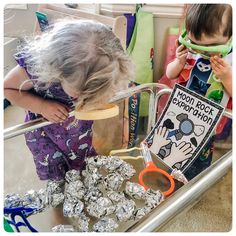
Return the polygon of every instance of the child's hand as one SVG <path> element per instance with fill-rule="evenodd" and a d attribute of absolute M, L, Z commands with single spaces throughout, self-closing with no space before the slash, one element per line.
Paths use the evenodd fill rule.
<path fill-rule="evenodd" d="M 230 65 L 224 61 L 225 60 L 217 56 L 215 56 L 210 58 L 211 66 L 214 73 L 217 77 L 219 79 L 223 82 L 230 79 L 232 75 L 232 69 Z"/>
<path fill-rule="evenodd" d="M 62 122 L 64 121 L 68 118 L 69 112 L 68 113 L 69 109 L 66 106 L 58 102 L 45 100 L 42 103 L 41 108 L 41 112 L 40 114 L 49 121 L 55 123 Z"/>
<path fill-rule="evenodd" d="M 181 65 L 183 66 L 185 65 L 187 56 L 189 49 L 185 48 L 184 45 L 180 44 L 182 45 L 179 45 L 178 39 L 175 41 L 176 45 L 176 58 Z"/>

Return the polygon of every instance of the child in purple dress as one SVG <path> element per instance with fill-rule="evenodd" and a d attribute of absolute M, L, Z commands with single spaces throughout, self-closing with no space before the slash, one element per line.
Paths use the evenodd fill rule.
<path fill-rule="evenodd" d="M 74 119 L 74 117 L 68 118 L 69 111 L 75 106 L 80 109 L 89 110 L 96 108 L 109 101 L 116 91 L 126 88 L 129 80 L 132 79 L 132 68 L 133 64 L 125 53 L 118 38 L 114 35 L 111 29 L 102 24 L 84 20 L 75 20 L 71 21 L 64 21 L 58 22 L 52 27 L 40 36 L 26 43 L 16 55 L 16 59 L 18 64 L 6 77 L 4 83 L 4 95 L 12 104 L 20 106 L 28 110 L 25 121 L 34 120 L 41 116 L 54 123 L 25 134 L 26 142 L 33 155 L 37 173 L 41 180 L 60 180 L 64 178 L 66 171 L 73 169 L 82 169 L 84 166 L 84 160 L 86 157 L 96 155 L 96 151 L 92 146 L 92 121 L 79 121 Z"/>

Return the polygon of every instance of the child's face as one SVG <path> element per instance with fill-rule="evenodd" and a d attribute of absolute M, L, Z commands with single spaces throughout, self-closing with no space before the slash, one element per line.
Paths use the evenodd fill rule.
<path fill-rule="evenodd" d="M 63 89 L 66 94 L 75 99 L 77 99 L 79 95 L 79 91 L 78 93 L 70 84 L 67 83 L 69 82 L 63 81 L 61 84 Z"/>
<path fill-rule="evenodd" d="M 194 35 L 189 32 L 188 34 L 188 38 L 191 42 L 191 43 L 202 46 L 211 46 L 224 45 L 228 42 L 229 38 L 228 36 L 222 36 L 224 35 L 220 32 L 216 34 L 213 36 L 209 36 L 203 33 L 201 36 L 201 37 L 202 38 L 197 40 L 194 36 Z M 206 55 L 210 57 L 215 56 L 220 56 L 221 53 L 217 52 L 206 52 L 198 50 L 194 50 L 194 52 L 204 54 L 202 55 Z"/>

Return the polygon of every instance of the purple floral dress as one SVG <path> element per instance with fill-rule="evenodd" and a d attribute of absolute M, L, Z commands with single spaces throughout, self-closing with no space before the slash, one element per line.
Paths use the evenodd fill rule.
<path fill-rule="evenodd" d="M 33 155 L 37 173 L 41 180 L 59 180 L 64 178 L 66 172 L 71 169 L 83 169 L 85 165 L 84 159 L 88 156 L 92 156 L 96 155 L 96 152 L 92 146 L 92 121 L 78 121 L 73 117 L 69 117 L 65 122 L 51 124 L 41 128 L 38 128 L 32 131 L 25 133 L 26 143 Z M 55 83 L 46 90 L 38 90 L 35 86 L 32 90 L 32 93 L 47 99 L 55 100 L 64 104 L 71 108 L 73 105 L 73 99 L 65 93 L 60 83 Z M 27 66 L 24 57 L 17 57 L 18 64 L 25 69 L 30 79 L 34 80 L 27 70 Z M 33 120 L 39 118 L 40 115 L 28 111 L 25 121 Z"/>

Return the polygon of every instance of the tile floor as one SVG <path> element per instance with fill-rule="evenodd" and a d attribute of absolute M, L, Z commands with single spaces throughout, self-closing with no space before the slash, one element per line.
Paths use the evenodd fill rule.
<path fill-rule="evenodd" d="M 230 170 L 229 173 L 219 182 L 206 192 L 202 198 L 194 207 L 175 218 L 164 227 L 161 231 L 168 232 L 226 232 L 231 230 L 232 222 L 232 174 Z M 7 140 L 4 143 L 4 194 L 11 193 L 13 192 L 22 194 L 31 189 L 37 190 L 41 188 L 45 188 L 46 183 L 39 180 L 36 175 L 33 160 L 30 153 L 25 144 L 23 135 Z M 4 112 L 4 127 L 6 128 L 23 122 L 24 112 L 22 109 L 10 105 Z M 48 210 L 44 212 L 30 217 L 30 221 L 33 226 L 41 232 L 50 232 L 50 212 Z M 221 156 L 224 150 L 217 149 L 214 157 Z"/>

